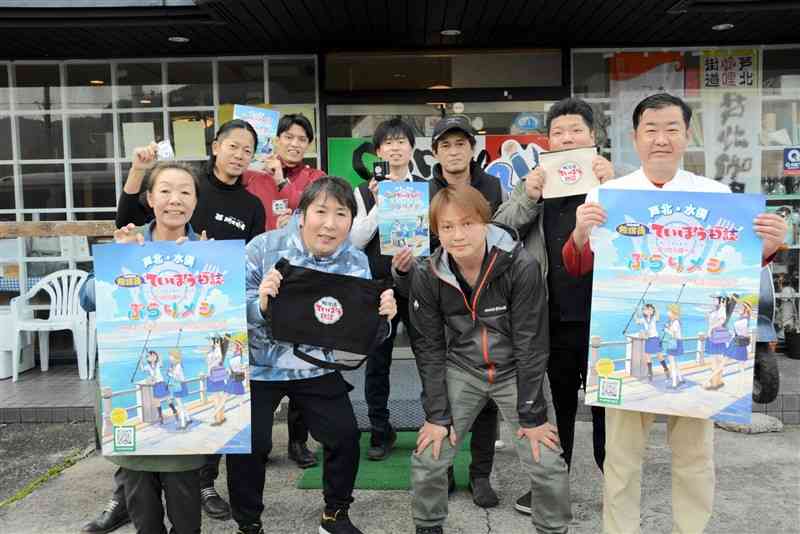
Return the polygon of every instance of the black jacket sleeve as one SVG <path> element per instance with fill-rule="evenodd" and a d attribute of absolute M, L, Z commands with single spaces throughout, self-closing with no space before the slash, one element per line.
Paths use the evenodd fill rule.
<path fill-rule="evenodd" d="M 115 223 L 118 228 L 125 226 L 130 223 L 132 223 L 137 226 L 142 226 L 151 220 L 153 216 L 152 211 L 144 207 L 139 200 L 139 194 L 130 194 L 123 191 L 118 202 Z"/>
<path fill-rule="evenodd" d="M 538 262 L 525 250 L 521 249 L 515 258 L 512 267 L 512 284 L 510 312 L 513 352 L 517 367 L 518 405 L 519 421 L 521 426 L 527 428 L 538 426 L 547 421 L 547 407 L 543 392 L 543 381 L 549 357 L 549 335 L 548 312 L 544 282 Z"/>
<path fill-rule="evenodd" d="M 264 233 L 266 228 L 266 222 L 263 204 L 260 199 L 254 196 L 255 204 L 252 225 L 247 241 L 248 242 L 258 235 Z"/>
<path fill-rule="evenodd" d="M 421 399 L 427 422 L 443 426 L 452 425 L 452 420 L 447 393 L 446 374 L 446 358 L 447 350 L 445 325 L 439 301 L 438 281 L 432 276 L 425 265 L 413 276 L 409 300 L 411 323 L 419 334 L 412 337 L 412 346 L 422 385 Z"/>

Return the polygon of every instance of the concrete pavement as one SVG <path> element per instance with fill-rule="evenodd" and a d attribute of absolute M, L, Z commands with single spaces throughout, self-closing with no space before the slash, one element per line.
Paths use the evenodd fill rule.
<path fill-rule="evenodd" d="M 736 434 L 716 429 L 717 488 L 714 515 L 706 532 L 732 534 L 786 534 L 800 532 L 800 426 L 787 426 L 782 433 L 755 435 Z M 75 533 L 101 510 L 110 493 L 113 465 L 96 455 L 91 455 L 65 471 L 22 500 L 0 509 L 0 531 L 4 534 L 47 533 Z M 295 489 L 295 482 L 300 472 L 286 457 L 286 425 L 275 426 L 275 446 L 268 469 L 263 521 L 269 534 L 316 533 L 322 504 L 321 492 Z M 528 518 L 513 510 L 513 501 L 524 492 L 515 453 L 508 447 L 497 452 L 493 481 L 501 499 L 501 505 L 488 511 L 475 507 L 467 493 L 459 492 L 450 499 L 450 513 L 445 532 L 449 534 L 512 534 L 532 532 Z M 579 422 L 576 431 L 576 447 L 571 478 L 574 521 L 570 532 L 579 534 L 600 532 L 602 480 L 591 455 L 591 424 Z M 665 425 L 656 423 L 652 433 L 643 475 L 642 532 L 658 534 L 670 532 L 670 454 L 666 444 Z M 403 491 L 357 491 L 351 514 L 354 523 L 367 534 L 413 534 L 409 494 Z M 203 533 L 235 533 L 234 522 L 222 522 L 203 517 Z M 217 486 L 221 494 L 226 494 L 224 468 Z M 4 466 L 13 460 L 13 451 L 5 451 Z M 118 530 L 119 534 L 131 534 L 135 530 L 129 525 Z M 503 438 L 510 442 L 510 432 L 503 428 Z"/>

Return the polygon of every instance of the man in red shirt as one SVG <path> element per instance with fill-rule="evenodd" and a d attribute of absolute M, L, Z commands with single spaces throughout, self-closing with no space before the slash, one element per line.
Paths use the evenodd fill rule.
<path fill-rule="evenodd" d="M 304 156 L 314 137 L 313 129 L 308 119 L 302 114 L 286 114 L 279 120 L 273 153 L 266 158 L 264 171 L 251 171 L 245 174 L 245 189 L 260 199 L 264 207 L 267 232 L 282 227 L 288 223 L 292 213 L 298 206 L 301 195 L 306 187 L 325 173 L 304 163 Z M 316 457 L 307 447 L 308 432 L 300 417 L 300 413 L 290 400 L 288 411 L 289 445 L 288 451 L 289 457 L 301 468 L 314 467 L 317 463 Z"/>
<path fill-rule="evenodd" d="M 277 136 L 274 142 L 274 152 L 265 159 L 265 171 L 248 172 L 245 178 L 245 188 L 260 199 L 264 207 L 267 231 L 286 225 L 293 210 L 297 208 L 303 190 L 312 182 L 325 174 L 322 170 L 316 169 L 304 163 L 305 154 L 314 138 L 314 132 L 308 119 L 303 114 L 288 114 L 281 117 L 277 130 Z"/>

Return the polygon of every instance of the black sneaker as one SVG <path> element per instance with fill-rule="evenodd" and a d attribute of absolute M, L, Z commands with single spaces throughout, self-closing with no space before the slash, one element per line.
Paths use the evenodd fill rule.
<path fill-rule="evenodd" d="M 373 434 L 371 441 L 371 445 L 367 452 L 367 459 L 374 461 L 380 461 L 386 458 L 394 447 L 397 439 L 397 435 L 395 429 L 390 429 L 389 433 L 385 435 L 379 435 Z"/>
<path fill-rule="evenodd" d="M 499 499 L 496 493 L 491 486 L 489 478 L 479 478 L 471 479 L 469 483 L 469 489 L 473 496 L 473 502 L 478 506 L 482 508 L 489 508 L 497 506 L 499 503 Z"/>
<path fill-rule="evenodd" d="M 529 491 L 518 499 L 517 500 L 514 507 L 516 510 L 524 514 L 529 515 L 532 513 L 531 508 L 532 495 L 530 491 Z"/>
<path fill-rule="evenodd" d="M 231 516 L 231 512 L 228 503 L 220 497 L 213 485 L 205 488 L 201 488 L 201 502 L 202 508 L 209 517 L 221 520 L 228 520 Z"/>
<path fill-rule="evenodd" d="M 423 527 L 417 526 L 416 529 L 416 534 L 443 534 L 443 528 L 440 526 L 427 527 Z"/>
<path fill-rule="evenodd" d="M 302 469 L 313 467 L 317 465 L 317 460 L 315 456 L 308 448 L 305 442 L 297 441 L 289 442 L 288 451 L 288 457 L 296 463 Z"/>
<path fill-rule="evenodd" d="M 126 508 L 125 504 L 113 499 L 111 499 L 105 508 L 97 518 L 82 527 L 81 532 L 99 534 L 103 534 L 111 532 L 131 521 Z"/>
<path fill-rule="evenodd" d="M 323 512 L 319 529 L 319 534 L 363 534 L 363 532 L 354 526 L 350 520 L 348 514 L 348 509 L 342 508 L 332 512 Z"/>
<path fill-rule="evenodd" d="M 238 528 L 236 534 L 265 534 L 262 526 L 260 523 L 256 523 L 256 524 L 240 526 Z"/>

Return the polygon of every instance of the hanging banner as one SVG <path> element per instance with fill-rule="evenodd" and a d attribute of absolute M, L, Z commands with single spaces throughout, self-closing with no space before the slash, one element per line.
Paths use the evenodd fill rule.
<path fill-rule="evenodd" d="M 101 443 L 103 455 L 157 455 L 250 453 L 251 447 L 250 401 L 247 326 L 245 312 L 245 253 L 243 240 L 183 242 L 149 242 L 142 245 L 106 244 L 93 247 L 96 280 L 97 330 L 102 427 Z"/>
<path fill-rule="evenodd" d="M 702 66 L 701 89 L 706 175 L 730 186 L 734 192 L 750 192 L 757 193 L 761 191 L 761 152 L 759 136 L 762 129 L 760 89 L 761 85 L 760 58 L 758 49 L 738 50 L 707 50 L 702 52 Z"/>
<path fill-rule="evenodd" d="M 732 195 L 724 193 L 644 191 L 599 188 L 599 200 L 608 214 L 608 220 L 591 234 L 594 263 L 586 403 L 635 411 L 745 423 L 750 423 L 761 267 L 762 240 L 753 231 L 752 220 L 766 208 L 764 195 Z"/>
<path fill-rule="evenodd" d="M 612 152 L 611 157 L 617 172 L 620 176 L 632 172 L 640 167 L 640 159 L 633 146 L 631 134 L 633 128 L 632 121 L 632 113 L 638 103 L 646 97 L 658 93 L 666 92 L 679 97 L 683 97 L 685 68 L 682 52 L 623 52 L 614 54 L 610 62 L 610 100 L 612 116 L 610 131 Z"/>

